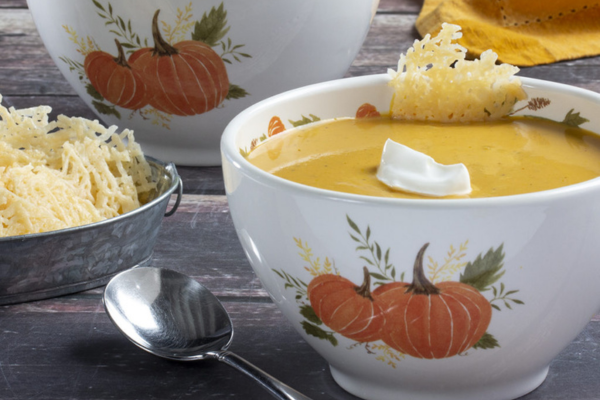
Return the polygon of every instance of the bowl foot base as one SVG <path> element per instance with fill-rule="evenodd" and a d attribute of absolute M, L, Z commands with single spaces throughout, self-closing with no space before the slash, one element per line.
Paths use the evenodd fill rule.
<path fill-rule="evenodd" d="M 512 400 L 522 396 L 536 389 L 545 379 L 548 373 L 548 366 L 534 373 L 515 380 L 500 382 L 481 387 L 472 388 L 458 387 L 451 388 L 445 387 L 436 387 L 426 383 L 419 387 L 415 384 L 405 387 L 398 386 L 392 387 L 366 381 L 357 376 L 349 375 L 330 365 L 331 373 L 337 384 L 350 393 L 367 400 L 395 400 L 399 399 L 408 400 L 485 400 Z"/>

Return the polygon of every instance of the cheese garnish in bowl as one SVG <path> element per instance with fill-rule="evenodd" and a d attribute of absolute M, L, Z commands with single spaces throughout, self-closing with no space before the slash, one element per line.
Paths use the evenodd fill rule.
<path fill-rule="evenodd" d="M 516 102 L 527 97 L 520 80 L 514 76 L 520 69 L 507 64 L 496 65 L 497 55 L 491 50 L 484 52 L 478 60 L 466 60 L 466 49 L 454 42 L 462 36 L 459 25 L 443 24 L 440 33 L 433 38 L 428 34 L 421 41 L 416 40 L 412 48 L 400 56 L 397 71 L 389 70 L 390 80 L 389 85 L 395 89 L 391 107 L 391 116 L 396 119 L 429 121 L 445 123 L 487 121 L 496 120 L 508 114 Z M 463 195 L 471 192 L 468 170 L 463 164 L 444 166 L 437 163 L 429 156 L 388 140 L 384 148 L 377 176 L 380 181 L 397 190 L 431 196 Z"/>
<path fill-rule="evenodd" d="M 156 183 L 152 181 L 150 166 L 144 157 L 139 144 L 134 139 L 133 132 L 127 129 L 118 134 L 116 126 L 106 128 L 99 123 L 82 118 L 70 118 L 60 115 L 56 121 L 48 122 L 48 115 L 51 109 L 45 106 L 19 110 L 0 106 L 0 237 L 4 237 L 51 231 L 88 224 L 114 217 L 137 208 L 141 205 L 139 200 L 155 189 Z"/>
<path fill-rule="evenodd" d="M 468 122 L 496 120 L 508 114 L 516 102 L 528 97 L 521 86 L 521 80 L 514 76 L 520 69 L 508 64 L 495 65 L 498 57 L 492 50 L 485 51 L 478 60 L 466 60 L 467 50 L 453 41 L 461 38 L 460 26 L 445 23 L 437 36 L 432 39 L 428 33 L 421 41 L 416 40 L 412 48 L 400 56 L 397 71 L 389 70 L 390 84 L 395 91 L 391 109 L 392 117 L 398 119 L 446 122 Z"/>

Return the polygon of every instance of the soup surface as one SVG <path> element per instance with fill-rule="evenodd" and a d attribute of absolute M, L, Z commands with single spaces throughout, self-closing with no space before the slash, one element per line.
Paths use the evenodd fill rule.
<path fill-rule="evenodd" d="M 384 117 L 363 119 L 342 119 L 307 125 L 298 129 L 289 130 L 271 138 L 254 149 L 248 156 L 249 161 L 260 168 L 277 176 L 302 184 L 336 191 L 382 197 L 421 198 L 426 197 L 392 189 L 380 182 L 376 176 L 384 143 L 388 138 L 431 156 L 439 163 L 446 164 L 464 163 L 469 171 L 473 191 L 468 196 L 448 196 L 447 198 L 467 197 L 474 198 L 513 195 L 552 189 L 585 181 L 600 176 L 600 138 L 586 130 L 547 120 L 528 118 L 510 118 L 496 122 L 451 124 L 399 121 Z"/>

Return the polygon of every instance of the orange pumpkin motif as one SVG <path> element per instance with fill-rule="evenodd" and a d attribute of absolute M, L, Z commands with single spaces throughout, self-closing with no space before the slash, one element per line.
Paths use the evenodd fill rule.
<path fill-rule="evenodd" d="M 162 38 L 158 25 L 158 15 L 160 10 L 157 10 L 152 21 L 152 30 L 155 47 L 141 49 L 132 54 L 128 62 L 141 73 L 149 90 L 149 104 L 158 110 L 170 114 L 182 116 L 201 114 L 214 109 L 224 101 L 229 91 L 229 80 L 224 62 L 218 54 L 208 45 L 200 41 L 188 40 L 171 45 Z"/>
<path fill-rule="evenodd" d="M 277 134 L 282 132 L 286 129 L 283 123 L 279 117 L 277 116 L 273 116 L 270 121 L 269 123 L 268 130 L 268 137 L 270 137 Z"/>
<path fill-rule="evenodd" d="M 363 103 L 358 109 L 356 113 L 356 117 L 357 119 L 366 118 L 379 117 L 380 113 L 377 111 L 376 107 L 369 103 Z"/>
<path fill-rule="evenodd" d="M 118 50 L 118 56 L 114 58 L 111 54 L 101 51 L 93 51 L 86 56 L 84 62 L 84 70 L 92 85 L 100 95 L 110 102 L 121 107 L 134 110 L 142 108 L 147 104 L 146 95 L 146 86 L 139 72 L 132 68 L 126 60 L 121 44 L 115 39 Z"/>
<path fill-rule="evenodd" d="M 423 257 L 428 244 L 425 244 L 418 253 L 414 266 L 413 284 L 397 282 L 384 285 L 373 291 L 373 298 L 382 307 L 386 322 L 382 332 L 382 340 L 391 347 L 401 352 L 417 358 L 432 359 L 447 358 L 464 352 L 474 346 L 486 331 L 491 320 L 492 310 L 490 303 L 478 290 L 469 285 L 458 282 L 444 282 L 434 285 L 425 277 L 423 270 Z"/>
<path fill-rule="evenodd" d="M 308 298 L 316 314 L 324 324 L 336 332 L 346 337 L 359 342 L 367 342 L 380 339 L 380 330 L 385 323 L 381 307 L 373 301 L 370 291 L 370 276 L 366 267 L 364 267 L 364 283 L 359 287 L 349 280 L 338 275 L 330 274 L 319 275 L 311 281 L 307 288 Z"/>

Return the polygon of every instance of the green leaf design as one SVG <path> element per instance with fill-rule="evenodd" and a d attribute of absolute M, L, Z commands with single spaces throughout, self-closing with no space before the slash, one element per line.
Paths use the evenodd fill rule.
<path fill-rule="evenodd" d="M 60 60 L 66 63 L 69 67 L 69 71 L 71 72 L 76 71 L 80 76 L 79 80 L 84 79 L 81 77 L 85 74 L 84 70 L 84 66 L 83 64 L 79 62 L 63 56 L 64 57 L 59 57 Z"/>
<path fill-rule="evenodd" d="M 498 341 L 491 335 L 487 331 L 473 347 L 473 349 L 491 349 L 496 347 L 500 347 Z"/>
<path fill-rule="evenodd" d="M 346 214 L 348 224 L 349 224 L 352 229 L 359 234 L 361 234 L 360 230 L 354 221 L 347 215 Z M 355 238 L 355 240 L 356 240 L 358 241 L 359 240 Z"/>
<path fill-rule="evenodd" d="M 360 245 L 355 248 L 356 251 L 364 251 L 368 254 L 359 256 L 359 258 L 371 266 L 376 267 L 379 271 L 379 273 L 369 273 L 373 278 L 385 281 L 394 281 L 396 273 L 392 264 L 389 263 L 389 259 L 390 247 L 384 252 L 380 245 L 376 241 L 370 242 L 372 233 L 370 228 L 367 224 L 365 236 L 362 232 L 358 225 L 346 214 L 347 223 L 354 232 L 361 237 L 354 236 L 353 232 L 349 232 L 350 237 Z M 387 272 L 391 269 L 392 276 L 390 277 Z M 372 284 L 377 285 L 382 283 L 375 282 Z M 311 114 L 313 118 L 319 119 Z"/>
<path fill-rule="evenodd" d="M 389 281 L 390 279 L 383 275 L 378 273 L 370 272 L 369 275 L 376 279 L 382 280 L 385 281 Z"/>
<path fill-rule="evenodd" d="M 308 305 L 304 305 L 300 307 L 300 314 L 306 319 L 310 322 L 316 325 L 322 325 L 322 321 L 320 319 L 316 314 L 313 309 L 312 306 Z"/>
<path fill-rule="evenodd" d="M 192 34 L 192 40 L 200 41 L 205 43 L 212 47 L 216 46 L 219 42 L 229 31 L 230 27 L 227 27 L 227 13 L 224 9 L 223 3 L 222 2 L 218 8 L 212 7 L 209 13 L 204 13 L 200 21 L 196 22 L 194 31 Z"/>
<path fill-rule="evenodd" d="M 239 148 L 239 151 L 242 156 L 242 157 L 247 158 L 250 152 L 245 149 Z"/>
<path fill-rule="evenodd" d="M 86 92 L 93 98 L 99 101 L 103 101 L 104 99 L 102 95 L 97 91 L 91 83 L 89 83 L 85 86 L 86 88 Z"/>
<path fill-rule="evenodd" d="M 492 247 L 484 256 L 478 255 L 475 261 L 467 264 L 464 271 L 460 276 L 460 282 L 473 286 L 480 291 L 484 291 L 488 290 L 490 286 L 496 282 L 504 275 L 505 271 L 501 271 L 503 264 L 504 255 L 503 250 L 503 243 L 494 251 Z"/>
<path fill-rule="evenodd" d="M 333 333 L 324 330 L 317 326 L 312 324 L 307 321 L 303 321 L 301 324 L 306 333 L 311 336 L 317 337 L 317 338 L 329 341 L 333 346 L 337 346 L 338 342 Z"/>
<path fill-rule="evenodd" d="M 308 124 L 314 122 L 320 121 L 320 118 L 312 114 L 308 115 L 312 118 L 305 117 L 307 116 L 302 115 L 302 119 L 296 121 L 290 120 L 288 121 L 295 127 L 296 127 Z"/>
<path fill-rule="evenodd" d="M 562 122 L 562 123 L 566 124 L 570 126 L 577 127 L 584 123 L 589 122 L 589 120 L 585 118 L 581 117 L 579 112 L 574 112 L 574 109 L 571 109 L 567 114 Z"/>
<path fill-rule="evenodd" d="M 285 279 L 285 278 L 282 273 L 276 270 L 277 269 L 273 269 L 271 270 L 277 274 L 277 275 L 283 279 Z"/>
<path fill-rule="evenodd" d="M 105 11 L 104 7 L 97 1 L 96 0 L 92 0 L 93 4 L 99 9 L 103 11 Z"/>
<path fill-rule="evenodd" d="M 113 115 L 120 119 L 121 117 L 120 113 L 118 112 L 114 106 L 110 106 L 103 103 L 99 101 L 93 100 L 92 104 L 96 109 L 99 113 L 106 115 Z"/>
<path fill-rule="evenodd" d="M 375 265 L 374 262 L 369 259 L 368 258 L 364 256 L 360 256 L 359 258 L 363 260 L 369 264 L 374 266 Z"/>
<path fill-rule="evenodd" d="M 229 91 L 226 97 L 227 100 L 236 99 L 242 98 L 248 96 L 249 94 L 246 90 L 234 84 L 230 84 Z"/>

